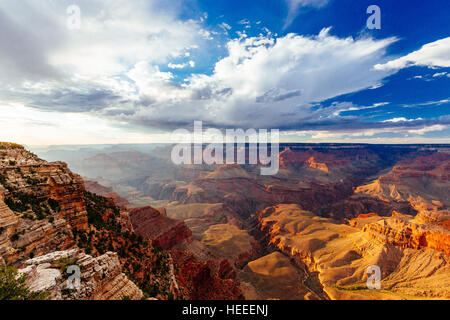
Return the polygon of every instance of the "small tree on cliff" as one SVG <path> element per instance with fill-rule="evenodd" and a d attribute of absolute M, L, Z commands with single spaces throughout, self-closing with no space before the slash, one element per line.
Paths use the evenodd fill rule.
<path fill-rule="evenodd" d="M 18 276 L 17 269 L 7 266 L 0 266 L 0 300 L 43 300 L 48 299 L 48 293 L 39 293 L 31 292 L 26 285 L 25 282 L 26 279 L 24 275 Z"/>

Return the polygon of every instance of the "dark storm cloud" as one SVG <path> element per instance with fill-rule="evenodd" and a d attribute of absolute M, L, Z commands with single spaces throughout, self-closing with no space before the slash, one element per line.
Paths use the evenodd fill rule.
<path fill-rule="evenodd" d="M 435 118 L 393 122 L 373 121 L 368 121 L 358 117 L 338 117 L 340 118 L 318 120 L 312 118 L 304 119 L 296 123 L 280 127 L 277 129 L 288 131 L 324 131 L 343 132 L 358 131 L 374 129 L 391 129 L 395 131 L 396 129 L 407 130 L 415 130 L 435 125 L 450 125 L 450 116 L 444 116 Z"/>
<path fill-rule="evenodd" d="M 56 88 L 47 93 L 40 93 L 35 90 L 28 93 L 24 90 L 10 92 L 8 91 L 0 91 L 1 96 L 6 98 L 9 101 L 24 103 L 29 107 L 47 111 L 72 112 L 91 112 L 101 110 L 108 107 L 115 106 L 119 106 L 128 103 L 119 95 L 110 90 L 95 88 L 88 88 L 83 90 L 71 88 Z"/>

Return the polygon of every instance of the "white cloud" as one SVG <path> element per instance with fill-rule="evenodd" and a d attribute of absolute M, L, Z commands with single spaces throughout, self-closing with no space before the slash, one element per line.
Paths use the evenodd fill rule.
<path fill-rule="evenodd" d="M 159 102 L 150 108 L 139 108 L 134 115 L 128 116 L 127 121 L 134 121 L 151 125 L 158 123 L 172 124 L 191 123 L 195 120 L 203 120 L 212 125 L 224 126 L 229 125 L 266 128 L 271 127 L 282 127 L 298 125 L 304 120 L 318 114 L 310 108 L 314 102 L 321 101 L 343 94 L 360 90 L 379 84 L 390 72 L 373 70 L 373 66 L 384 56 L 386 47 L 393 42 L 394 38 L 377 40 L 370 38 L 339 38 L 329 34 L 329 29 L 323 29 L 318 36 L 300 36 L 292 34 L 277 39 L 270 36 L 251 37 L 231 40 L 227 43 L 228 56 L 217 62 L 212 75 L 192 75 L 185 84 L 179 85 L 170 81 L 170 76 L 166 75 L 163 80 L 156 83 L 146 80 L 152 72 L 161 73 L 148 63 L 145 72 L 140 64 L 133 73 L 139 74 L 143 72 L 144 76 L 132 75 L 141 96 Z M 320 115 L 325 115 L 328 111 L 323 109 Z"/>
<path fill-rule="evenodd" d="M 162 9 L 159 0 L 139 1 L 118 0 L 111 3 L 99 0 L 81 0 L 76 2 L 81 11 L 81 28 L 77 30 L 69 30 L 66 25 L 67 16 L 66 11 L 67 5 L 62 1 L 19 1 L 5 0 L 0 2 L 0 26 L 5 34 L 15 39 L 1 38 L 0 49 L 0 70 L 20 71 L 19 66 L 38 74 L 33 78 L 44 79 L 50 74 L 55 78 L 67 80 L 74 75 L 80 75 L 94 79 L 103 76 L 112 76 L 125 73 L 136 63 L 143 60 L 156 64 L 166 64 L 175 57 L 182 56 L 188 48 L 201 45 L 206 41 L 201 35 L 210 32 L 204 28 L 199 20 L 178 20 L 177 5 Z M 1 72 L 0 81 L 4 78 L 9 83 L 15 80 L 5 72 Z M 27 74 L 23 72 L 17 76 L 18 81 L 26 80 Z M 12 41 L 15 45 L 11 46 Z"/>
<path fill-rule="evenodd" d="M 375 103 L 372 105 L 366 106 L 362 106 L 354 105 L 353 103 L 349 102 L 342 102 L 338 103 L 332 103 L 332 105 L 324 110 L 324 112 L 331 114 L 336 117 L 341 115 L 341 113 L 351 111 L 356 111 L 377 108 L 389 104 L 389 102 L 383 102 Z"/>
<path fill-rule="evenodd" d="M 350 103 L 335 104 L 328 108 L 321 107 L 319 102 L 344 94 L 379 86 L 384 78 L 394 72 L 389 68 L 373 69 L 374 65 L 386 60 L 386 49 L 396 38 L 374 39 L 369 37 L 341 38 L 331 35 L 328 27 L 315 36 L 303 36 L 291 34 L 281 37 L 269 33 L 256 37 L 243 37 L 226 41 L 227 56 L 218 60 L 210 74 L 191 74 L 183 84 L 174 74 L 179 69 L 197 66 L 188 53 L 209 43 L 215 31 L 207 30 L 198 20 L 179 21 L 175 12 L 154 9 L 158 1 L 145 1 L 129 2 L 120 0 L 106 7 L 99 1 L 79 0 L 83 18 L 82 30 L 70 31 L 65 28 L 64 6 L 60 4 L 43 8 L 45 15 L 36 17 L 52 26 L 42 43 L 35 43 L 26 38 L 23 45 L 18 38 L 17 48 L 31 48 L 19 60 L 11 62 L 15 55 L 8 43 L 0 43 L 0 70 L 19 70 L 17 78 L 24 85 L 15 85 L 12 80 L 0 89 L 0 101 L 18 101 L 28 107 L 29 117 L 36 120 L 32 128 L 38 136 L 41 131 L 35 130 L 51 113 L 51 123 L 48 131 L 42 130 L 42 140 L 49 139 L 57 132 L 49 129 L 55 125 L 57 117 L 71 123 L 71 129 L 57 139 L 69 138 L 75 142 L 77 124 L 87 133 L 102 130 L 105 137 L 119 136 L 119 131 L 110 121 L 121 126 L 132 125 L 143 132 L 149 128 L 161 127 L 170 128 L 192 124 L 194 120 L 204 120 L 205 125 L 243 127 L 292 129 L 303 130 L 306 125 L 315 126 L 314 130 L 323 137 L 332 133 L 320 121 L 333 122 L 337 127 L 343 111 L 377 108 L 382 105 L 356 106 Z M 29 34 L 33 34 L 36 24 L 26 24 L 27 16 L 20 16 L 20 6 L 10 1 L 0 3 L 0 9 L 9 8 Z M 23 68 L 38 74 L 37 79 L 20 69 L 4 67 L 15 64 L 19 65 L 22 60 L 30 62 Z M 292 1 L 292 5 L 324 5 L 326 1 Z M 14 123 L 21 125 L 18 135 L 24 135 L 28 127 L 18 117 Z M 168 66 L 173 72 L 162 72 L 159 66 Z M 41 5 L 29 0 L 29 5 L 39 9 Z M 58 79 L 52 72 L 52 68 L 62 73 Z M 4 129 L 13 127 L 3 126 L 0 133 L 9 137 Z M 80 132 L 83 142 L 90 136 Z M 8 119 L 12 119 L 11 107 L 8 111 Z M 11 74 L 0 75 L 0 81 Z M 102 125 L 97 129 L 96 124 L 97 118 Z M 204 54 L 195 52 L 195 59 Z M 365 132 L 365 136 L 372 134 L 373 130 Z M 231 27 L 223 24 L 224 31 Z M 49 77 L 41 79 L 42 73 Z M 395 125 L 388 122 L 382 125 Z"/>
<path fill-rule="evenodd" d="M 368 88 L 368 89 L 372 90 L 377 89 L 381 87 L 383 87 L 384 84 L 383 83 L 380 83 L 376 84 Z"/>
<path fill-rule="evenodd" d="M 221 28 L 226 32 L 231 29 L 231 26 L 228 24 L 224 22 L 220 23 L 222 24 L 219 24 L 220 29 Z"/>
<path fill-rule="evenodd" d="M 441 73 L 437 73 L 433 74 L 433 77 L 439 77 L 443 76 L 447 74 L 447 72 L 439 72 Z"/>
<path fill-rule="evenodd" d="M 208 30 L 204 29 L 200 29 L 199 31 L 198 29 L 198 34 L 204 38 L 204 39 L 209 40 L 213 40 L 214 38 L 212 36 L 212 32 L 211 32 Z"/>
<path fill-rule="evenodd" d="M 412 66 L 444 67 L 450 67 L 450 37 L 448 37 L 425 45 L 420 49 L 400 58 L 392 60 L 386 63 L 382 64 L 377 64 L 374 68 L 378 70 L 396 70 Z"/>
<path fill-rule="evenodd" d="M 448 126 L 439 124 L 435 124 L 437 125 L 433 125 L 429 126 L 419 129 L 408 130 L 409 133 L 415 134 L 422 135 L 428 132 L 440 131 L 444 130 L 449 127 Z"/>
<path fill-rule="evenodd" d="M 412 119 L 407 119 L 404 117 L 399 117 L 395 118 L 389 119 L 382 121 L 385 122 L 390 122 L 394 123 L 401 122 L 410 122 L 420 120 L 422 120 L 422 118 Z"/>
<path fill-rule="evenodd" d="M 11 141 L 23 144 L 43 145 L 58 144 L 91 144 L 120 143 L 144 143 L 159 142 L 163 141 L 167 142 L 171 141 L 170 134 L 159 132 L 145 133 L 133 130 L 126 130 L 105 119 L 88 114 L 49 112 L 43 112 L 17 104 L 5 105 L 0 106 L 3 115 L 0 119 L 0 141 Z"/>
<path fill-rule="evenodd" d="M 174 69 L 183 69 L 187 67 L 188 66 L 192 67 L 191 68 L 195 67 L 195 62 L 191 60 L 185 63 L 177 64 L 169 63 L 168 66 L 169 68 Z"/>
<path fill-rule="evenodd" d="M 381 143 L 396 143 L 396 141 L 405 143 L 417 141 L 419 143 L 430 142 L 425 140 L 412 140 L 409 136 L 413 135 L 422 136 L 426 133 L 440 131 L 448 129 L 449 125 L 443 125 L 437 124 L 435 125 L 425 126 L 419 129 L 409 129 L 406 127 L 401 126 L 397 127 L 385 127 L 353 130 L 347 129 L 336 131 L 332 130 L 302 131 L 281 132 L 281 136 L 295 136 L 304 140 L 306 136 L 310 136 L 310 141 L 324 141 L 328 142 L 333 141 L 337 142 L 346 140 L 354 142 L 358 141 L 362 142 Z M 397 118 L 390 122 L 416 121 L 421 119 L 413 119 Z M 430 139 L 435 140 L 445 143 L 445 139 L 435 138 Z M 370 140 L 364 140 L 364 138 L 368 138 Z"/>
<path fill-rule="evenodd" d="M 285 22 L 284 27 L 284 29 L 288 27 L 294 20 L 298 14 L 301 7 L 308 7 L 306 6 L 320 8 L 324 6 L 328 3 L 329 0 L 286 0 L 286 1 L 288 8 L 288 15 Z"/>
<path fill-rule="evenodd" d="M 169 63 L 168 66 L 169 68 L 174 69 L 182 69 L 186 67 L 186 64 L 177 64 Z"/>

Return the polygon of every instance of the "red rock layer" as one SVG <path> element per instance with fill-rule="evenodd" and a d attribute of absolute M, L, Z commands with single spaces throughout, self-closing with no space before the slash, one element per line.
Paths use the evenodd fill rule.
<path fill-rule="evenodd" d="M 43 162 L 35 164 L 17 165 L 10 167 L 1 168 L 4 175 L 8 177 L 7 183 L 13 187 L 18 191 L 28 193 L 40 198 L 49 198 L 57 201 L 60 207 L 59 217 L 67 220 L 73 228 L 84 230 L 88 227 L 86 209 L 83 197 L 84 184 L 82 178 L 78 175 L 71 172 L 68 168 L 66 163 L 60 162 Z"/>
<path fill-rule="evenodd" d="M 221 261 L 218 265 L 216 261 L 202 262 L 198 261 L 194 256 L 185 252 L 177 251 L 172 252 L 177 271 L 177 280 L 179 285 L 187 289 L 190 294 L 190 300 L 243 300 L 244 296 L 239 288 L 239 281 L 235 279 L 235 275 L 228 262 Z"/>
<path fill-rule="evenodd" d="M 363 231 L 368 233 L 373 238 L 388 244 L 405 248 L 421 249 L 425 247 L 441 251 L 450 256 L 450 233 L 439 230 L 435 230 L 427 229 L 423 226 L 397 219 L 390 219 L 388 220 L 381 220 L 375 223 L 367 224 L 364 226 Z"/>
<path fill-rule="evenodd" d="M 186 239 L 191 237 L 192 233 L 183 221 L 178 221 L 167 217 L 161 214 L 161 212 L 151 207 L 145 207 L 141 208 L 137 208 L 130 210 L 129 214 L 134 231 L 136 234 L 152 241 L 153 245 L 160 246 L 165 249 L 169 249 Z"/>
<path fill-rule="evenodd" d="M 90 192 L 100 195 L 106 198 L 112 198 L 115 203 L 115 204 L 119 206 L 124 207 L 128 206 L 129 204 L 128 200 L 120 196 L 110 188 L 104 186 L 95 181 L 86 179 L 84 181 L 85 189 Z"/>

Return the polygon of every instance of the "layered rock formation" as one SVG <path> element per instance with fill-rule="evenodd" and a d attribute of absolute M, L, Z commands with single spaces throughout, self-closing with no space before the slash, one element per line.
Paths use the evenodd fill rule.
<path fill-rule="evenodd" d="M 177 267 L 177 275 L 178 283 L 187 289 L 190 293 L 190 299 L 195 300 L 219 300 L 221 299 L 232 300 L 245 299 L 239 286 L 239 281 L 235 279 L 234 271 L 230 271 L 228 262 L 224 261 L 211 260 L 207 261 L 200 261 L 191 254 L 180 251 L 174 251 L 174 260 Z"/>
<path fill-rule="evenodd" d="M 295 205 L 281 205 L 265 209 L 259 216 L 260 227 L 270 245 L 293 259 L 298 267 L 303 269 L 311 280 L 303 282 L 313 293 L 322 298 L 341 299 L 380 299 L 429 298 L 450 298 L 449 257 L 447 253 L 449 232 L 425 233 L 426 243 L 419 240 L 424 236 L 422 232 L 427 226 L 415 227 L 419 230 L 408 232 L 414 227 L 406 220 L 399 222 L 399 216 L 389 218 L 369 215 L 358 218 L 351 223 L 354 227 L 336 223 L 329 219 L 317 217 Z M 367 266 L 376 265 L 380 267 L 382 278 L 382 290 L 369 290 L 366 284 L 367 276 Z M 317 282 L 313 281 L 316 276 Z"/>
<path fill-rule="evenodd" d="M 381 219 L 375 223 L 365 225 L 363 231 L 368 233 L 373 238 L 381 242 L 405 248 L 421 249 L 422 248 L 429 248 L 444 252 L 446 255 L 450 256 L 450 232 L 444 228 L 437 225 L 423 224 L 415 223 L 407 220 L 396 218 L 390 219 Z"/>
<path fill-rule="evenodd" d="M 395 165 L 389 173 L 382 175 L 373 182 L 363 186 L 358 187 L 355 191 L 355 197 L 364 197 L 391 204 L 391 214 L 397 204 L 402 204 L 411 208 L 416 212 L 418 217 L 424 222 L 442 222 L 450 218 L 450 182 L 448 177 L 450 169 L 450 154 L 442 152 L 435 153 L 427 153 L 415 155 L 409 159 L 404 160 Z M 398 210 L 398 206 L 396 211 L 405 212 L 405 210 Z"/>
<path fill-rule="evenodd" d="M 18 218 L 9 208 L 4 202 L 4 198 L 6 190 L 3 186 L 0 185 L 0 228 L 6 228 L 14 225 L 17 224 L 17 223 L 19 219 Z"/>
<path fill-rule="evenodd" d="M 115 203 L 115 204 L 119 206 L 124 207 L 128 206 L 129 204 L 128 200 L 120 196 L 115 192 L 114 193 L 113 188 L 109 187 L 106 187 L 95 181 L 87 179 L 84 179 L 84 185 L 86 190 L 95 194 L 103 196 L 103 197 L 112 199 Z"/>
<path fill-rule="evenodd" d="M 159 211 L 150 207 L 145 207 L 143 208 L 137 208 L 130 210 L 129 214 L 134 232 L 138 235 L 151 240 L 154 246 L 159 246 L 165 249 L 169 249 L 192 236 L 192 232 L 189 230 L 184 222 L 171 219 L 164 215 Z"/>
<path fill-rule="evenodd" d="M 20 273 L 26 275 L 30 290 L 50 292 L 53 299 L 139 299 L 143 297 L 170 298 L 182 299 L 197 296 L 191 285 L 178 285 L 179 274 L 175 270 L 171 253 L 159 247 L 170 248 L 191 237 L 191 232 L 182 221 L 176 221 L 167 217 L 164 209 L 158 210 L 148 207 L 128 211 L 126 207 L 118 207 L 114 199 L 93 194 L 85 190 L 81 177 L 71 172 L 65 163 L 57 162 L 47 163 L 18 145 L 0 143 L 2 154 L 0 165 L 0 264 L 7 264 L 20 268 Z M 239 296 L 240 292 L 234 279 L 227 280 L 228 285 L 235 289 L 218 291 L 221 276 L 227 273 L 223 268 L 212 271 L 205 279 L 203 295 L 207 299 L 210 290 L 215 290 L 214 297 L 220 299 Z M 81 271 L 81 287 L 75 290 L 64 287 L 67 279 L 66 268 L 70 266 L 80 267 Z M 203 264 L 192 257 L 190 261 L 194 264 Z M 142 221 L 142 225 L 133 225 L 133 221 Z M 146 238 L 135 233 L 137 228 Z"/>
<path fill-rule="evenodd" d="M 450 167 L 448 149 L 444 146 L 323 145 L 281 145 L 279 174 L 272 176 L 259 176 L 259 166 L 237 165 L 190 165 L 174 167 L 165 151 L 154 161 L 154 155 L 131 152 L 113 152 L 92 157 L 82 165 L 93 174 L 98 175 L 133 204 L 149 204 L 167 209 L 139 208 L 133 210 L 115 209 L 113 201 L 86 196 L 88 217 L 98 231 L 75 231 L 76 244 L 97 257 L 108 251 L 117 251 L 124 271 L 131 274 L 147 296 L 201 299 L 269 298 L 282 299 L 449 299 L 449 189 L 448 180 Z M 369 290 L 366 285 L 367 266 L 379 265 L 382 275 L 382 290 Z M 149 253 L 143 244 L 136 249 L 133 232 L 157 246 Z M 106 195 L 108 190 L 90 189 Z M 160 246 L 171 250 L 160 250 Z M 93 168 L 87 168 L 88 161 Z"/>
<path fill-rule="evenodd" d="M 5 201 L 9 200 L 12 203 L 19 202 L 18 208 L 24 212 L 29 209 L 40 212 L 43 210 L 50 209 L 57 212 L 57 217 L 67 219 L 73 228 L 80 229 L 87 229 L 87 219 L 86 210 L 83 199 L 83 192 L 84 188 L 82 178 L 70 171 L 65 163 L 61 162 L 56 162 L 48 163 L 40 159 L 36 156 L 28 152 L 22 147 L 4 148 L 0 166 L 1 184 L 8 190 L 5 194 Z M 53 208 L 44 208 L 42 205 L 40 210 L 37 210 L 37 204 L 33 197 L 40 199 L 51 199 L 53 203 L 47 203 Z"/>
<path fill-rule="evenodd" d="M 143 298 L 143 292 L 131 281 L 127 277 L 122 271 L 120 262 L 116 253 L 108 252 L 96 258 L 80 252 L 77 249 L 65 251 L 53 252 L 49 254 L 25 261 L 26 267 L 19 270 L 19 274 L 23 274 L 27 276 L 27 283 L 31 291 L 40 292 L 50 292 L 52 298 L 57 300 L 66 299 L 89 300 L 121 300 L 125 298 L 136 300 Z M 77 279 L 77 273 L 79 269 L 79 279 Z M 77 268 L 70 269 L 70 265 Z"/>

